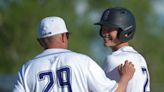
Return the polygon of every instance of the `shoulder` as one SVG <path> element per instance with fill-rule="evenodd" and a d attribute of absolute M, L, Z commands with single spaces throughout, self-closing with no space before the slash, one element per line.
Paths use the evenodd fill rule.
<path fill-rule="evenodd" d="M 57 57 L 63 59 L 61 58 L 74 61 L 76 60 L 77 61 L 87 61 L 91 59 L 90 57 L 84 54 L 75 52 L 67 52 L 69 53 L 64 53 L 57 55 Z"/>
<path fill-rule="evenodd" d="M 116 55 L 112 55 L 114 54 L 110 55 L 109 55 L 105 57 L 103 64 L 103 69 L 107 72 L 111 71 L 112 70 L 116 67 L 122 63 L 124 63 L 124 59 L 123 61 L 122 57 L 119 56 L 119 57 Z"/>
<path fill-rule="evenodd" d="M 105 63 L 103 65 L 104 69 L 105 67 L 109 67 L 111 70 L 118 66 L 118 65 L 123 64 L 125 64 L 123 63 L 127 60 L 130 61 L 134 63 L 139 60 L 136 60 L 136 59 L 138 55 L 139 54 L 135 51 L 133 51 L 125 49 L 121 49 L 117 51 L 116 51 L 111 54 L 106 56 L 103 63 Z"/>
<path fill-rule="evenodd" d="M 120 62 L 122 60 L 126 57 L 127 57 L 128 54 L 124 53 L 120 52 L 122 53 L 115 53 L 115 52 L 111 54 L 106 56 L 104 60 L 105 61 L 116 61 Z"/>
<path fill-rule="evenodd" d="M 107 56 L 107 59 L 110 60 L 119 60 L 117 61 L 122 60 L 126 60 L 124 59 L 135 61 L 136 59 L 143 58 L 143 56 L 139 53 L 132 47 L 128 46 L 121 48 L 118 50 L 114 52 L 110 55 Z"/>
<path fill-rule="evenodd" d="M 67 53 L 70 54 L 66 56 L 69 58 L 71 57 L 71 60 L 78 61 L 76 62 L 74 63 L 81 63 L 83 66 L 85 63 L 85 66 L 96 65 L 98 64 L 90 57 L 84 54 L 75 52 L 71 52 L 73 53 Z"/>
<path fill-rule="evenodd" d="M 65 56 L 71 57 L 69 56 L 73 57 L 86 58 L 90 58 L 90 57 L 84 54 L 75 52 L 68 52 L 70 53 L 65 53 Z M 64 53 L 63 52 L 63 54 L 64 54 Z M 62 55 L 62 54 L 61 53 L 61 55 Z"/>

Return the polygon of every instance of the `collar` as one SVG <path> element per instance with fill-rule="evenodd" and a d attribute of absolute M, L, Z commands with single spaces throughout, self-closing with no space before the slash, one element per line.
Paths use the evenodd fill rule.
<path fill-rule="evenodd" d="M 47 49 L 45 50 L 40 54 L 35 57 L 36 58 L 42 57 L 50 55 L 63 53 L 70 52 L 72 52 L 70 50 L 58 48 L 50 48 L 52 49 Z"/>
<path fill-rule="evenodd" d="M 134 47 L 128 46 L 124 46 L 120 48 L 116 51 L 114 52 L 120 52 L 118 51 L 125 52 L 131 52 L 136 53 L 138 52 L 134 49 L 132 48 Z"/>

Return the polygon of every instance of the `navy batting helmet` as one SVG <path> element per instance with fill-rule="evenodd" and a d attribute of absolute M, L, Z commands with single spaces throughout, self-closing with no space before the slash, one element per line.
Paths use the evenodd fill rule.
<path fill-rule="evenodd" d="M 124 8 L 117 7 L 115 8 L 111 8 L 107 9 L 104 11 L 102 16 L 100 22 L 94 24 L 102 26 L 104 25 L 112 28 L 119 28 L 120 30 L 119 29 L 117 37 L 124 42 L 126 42 L 133 38 L 133 36 L 135 32 L 136 27 L 135 18 L 132 13 L 128 10 Z M 100 31 L 100 35 L 102 35 L 101 33 Z"/>

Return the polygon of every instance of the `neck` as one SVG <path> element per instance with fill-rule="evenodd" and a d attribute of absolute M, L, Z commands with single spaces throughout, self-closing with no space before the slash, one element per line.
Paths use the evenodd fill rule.
<path fill-rule="evenodd" d="M 49 49 L 54 48 L 58 48 L 67 49 L 67 47 L 63 45 L 52 45 L 48 46 Z"/>
<path fill-rule="evenodd" d="M 110 47 L 112 48 L 112 51 L 116 51 L 122 47 L 127 46 L 129 46 L 129 43 L 128 42 L 124 42 L 124 43 L 119 44 L 115 46 Z"/>
<path fill-rule="evenodd" d="M 67 44 L 56 41 L 57 42 L 47 43 L 47 47 L 46 45 L 47 48 L 45 49 L 49 49 L 58 48 L 67 49 Z"/>

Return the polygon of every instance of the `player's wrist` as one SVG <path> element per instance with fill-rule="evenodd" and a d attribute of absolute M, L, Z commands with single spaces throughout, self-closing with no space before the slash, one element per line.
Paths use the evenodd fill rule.
<path fill-rule="evenodd" d="M 129 79 L 129 78 L 126 77 L 128 76 L 122 76 L 120 79 L 120 83 L 124 86 L 126 87 L 128 83 Z"/>
<path fill-rule="evenodd" d="M 125 92 L 126 90 L 126 88 L 128 84 L 128 79 L 125 77 L 121 76 L 121 77 L 118 83 L 118 87 L 116 91 L 114 92 Z"/>

